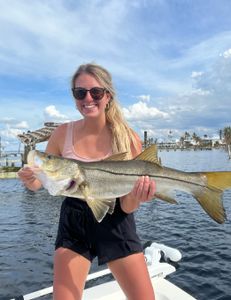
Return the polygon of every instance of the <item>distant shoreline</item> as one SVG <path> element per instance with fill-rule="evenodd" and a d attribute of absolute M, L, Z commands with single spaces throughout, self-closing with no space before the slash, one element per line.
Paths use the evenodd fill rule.
<path fill-rule="evenodd" d="M 0 179 L 18 179 L 18 176 L 17 172 L 1 172 L 0 170 Z"/>
<path fill-rule="evenodd" d="M 18 172 L 20 168 L 21 167 L 14 167 L 4 166 L 6 167 L 1 167 L 0 170 L 0 179 L 17 179 L 18 177 L 17 171 Z"/>

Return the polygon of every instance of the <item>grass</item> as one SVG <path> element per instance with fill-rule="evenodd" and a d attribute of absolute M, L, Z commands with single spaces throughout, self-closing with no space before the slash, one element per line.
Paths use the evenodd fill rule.
<path fill-rule="evenodd" d="M 0 172 L 18 172 L 21 167 L 9 166 L 2 166 L 4 167 L 0 167 Z"/>

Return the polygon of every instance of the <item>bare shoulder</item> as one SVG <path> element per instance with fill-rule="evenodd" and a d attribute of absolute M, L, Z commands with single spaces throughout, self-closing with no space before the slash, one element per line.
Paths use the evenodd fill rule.
<path fill-rule="evenodd" d="M 53 135 L 57 137 L 58 136 L 63 135 L 66 131 L 68 124 L 69 123 L 64 123 L 60 125 L 59 125 L 53 132 L 51 136 L 53 136 Z"/>
<path fill-rule="evenodd" d="M 66 134 L 67 126 L 68 123 L 64 123 L 60 125 L 52 132 L 52 133 L 48 141 L 46 152 L 57 155 L 61 155 L 65 139 Z"/>

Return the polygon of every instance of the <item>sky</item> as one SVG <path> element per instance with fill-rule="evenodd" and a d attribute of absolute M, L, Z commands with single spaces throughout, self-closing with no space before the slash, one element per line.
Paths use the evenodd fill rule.
<path fill-rule="evenodd" d="M 80 64 L 92 62 L 102 65 L 110 71 L 124 115 L 132 128 L 143 138 L 143 132 L 147 130 L 148 136 L 160 141 L 172 136 L 178 139 L 185 131 L 202 136 L 207 135 L 211 137 L 218 136 L 219 130 L 231 125 L 231 6 L 231 0 L 90 0 L 86 1 L 74 0 L 0 0 L 0 131 L 1 143 L 6 151 L 19 149 L 19 140 L 16 134 L 42 128 L 45 122 L 64 122 L 82 118 L 75 107 L 70 90 L 70 81 L 73 74 Z"/>

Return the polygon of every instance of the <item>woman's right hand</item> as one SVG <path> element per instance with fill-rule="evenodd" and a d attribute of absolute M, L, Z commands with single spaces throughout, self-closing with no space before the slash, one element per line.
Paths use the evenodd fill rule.
<path fill-rule="evenodd" d="M 24 184 L 27 188 L 33 191 L 34 191 L 38 190 L 41 186 L 41 184 L 39 180 L 37 179 L 33 168 L 26 166 L 25 166 L 18 171 L 18 175 L 20 179 Z"/>

